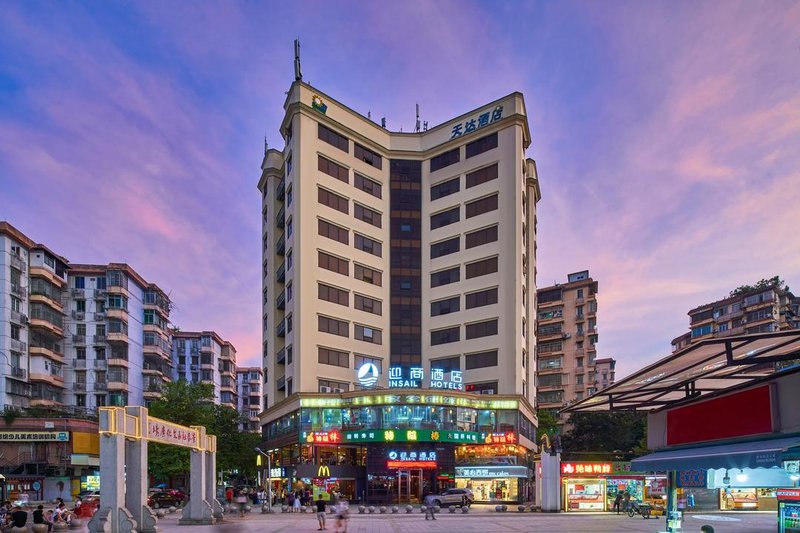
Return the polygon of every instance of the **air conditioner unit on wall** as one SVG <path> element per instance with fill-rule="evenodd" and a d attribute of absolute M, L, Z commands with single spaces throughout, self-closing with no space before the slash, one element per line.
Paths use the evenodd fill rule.
<path fill-rule="evenodd" d="M 344 391 L 343 389 L 337 388 L 332 388 L 332 392 L 337 393 L 343 393 Z"/>
<path fill-rule="evenodd" d="M 494 389 L 486 389 L 481 391 L 481 394 L 495 394 L 495 393 Z"/>
<path fill-rule="evenodd" d="M 327 386 L 320 386 L 319 389 L 320 392 L 324 393 L 328 393 L 332 392 L 332 388 Z"/>

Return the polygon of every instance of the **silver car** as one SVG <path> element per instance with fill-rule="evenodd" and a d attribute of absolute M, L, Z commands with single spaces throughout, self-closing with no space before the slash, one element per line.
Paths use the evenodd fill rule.
<path fill-rule="evenodd" d="M 435 500 L 435 504 L 441 507 L 448 507 L 454 505 L 466 506 L 470 507 L 474 500 L 474 495 L 470 489 L 462 488 L 452 488 L 446 490 L 444 493 L 434 496 Z"/>

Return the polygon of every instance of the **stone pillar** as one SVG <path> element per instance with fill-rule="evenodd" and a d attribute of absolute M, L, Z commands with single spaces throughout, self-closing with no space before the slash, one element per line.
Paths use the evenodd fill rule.
<path fill-rule="evenodd" d="M 200 426 L 191 426 L 199 432 L 198 447 L 190 450 L 190 484 L 189 499 L 183 510 L 182 518 L 178 521 L 180 525 L 201 525 L 214 524 L 216 520 L 213 515 L 212 507 L 205 498 L 207 488 L 206 471 L 206 454 L 205 450 L 206 440 L 205 428 Z"/>
<path fill-rule="evenodd" d="M 541 458 L 542 477 L 541 482 L 541 510 L 544 512 L 560 512 L 561 492 L 560 467 L 560 453 L 550 453 L 542 451 Z"/>
<path fill-rule="evenodd" d="M 206 477 L 206 483 L 205 500 L 211 506 L 213 516 L 217 519 L 222 519 L 224 513 L 221 505 L 217 498 L 216 489 L 216 436 L 208 436 L 205 455 Z"/>
<path fill-rule="evenodd" d="M 120 408 L 101 408 L 99 415 L 100 468 L 100 507 L 88 524 L 89 532 L 94 533 L 108 532 L 115 533 L 136 531 L 137 523 L 125 505 L 125 411 Z"/>
<path fill-rule="evenodd" d="M 139 438 L 126 439 L 126 446 L 127 465 L 126 469 L 127 485 L 125 496 L 125 503 L 139 526 L 138 533 L 157 533 L 159 530 L 155 513 L 147 505 L 148 475 L 148 452 L 147 429 L 148 413 L 146 408 L 137 406 L 130 406 L 125 408 L 126 415 L 136 417 L 137 434 Z"/>

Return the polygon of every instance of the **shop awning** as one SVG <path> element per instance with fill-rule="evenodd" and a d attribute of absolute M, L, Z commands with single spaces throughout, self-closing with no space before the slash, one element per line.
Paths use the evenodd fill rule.
<path fill-rule="evenodd" d="M 752 442 L 741 442 L 728 444 L 659 451 L 639 458 L 633 459 L 631 469 L 637 471 L 670 471 L 700 469 L 741 468 L 769 468 L 782 466 L 784 452 L 791 448 L 800 446 L 800 436 Z"/>

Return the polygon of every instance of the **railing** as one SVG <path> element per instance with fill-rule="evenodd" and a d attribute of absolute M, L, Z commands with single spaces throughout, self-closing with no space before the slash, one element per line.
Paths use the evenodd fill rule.
<path fill-rule="evenodd" d="M 87 386 L 85 382 L 77 382 L 73 384 L 73 387 L 75 391 L 86 391 Z"/>
<path fill-rule="evenodd" d="M 108 386 L 107 382 L 101 381 L 96 381 L 94 384 L 94 389 L 97 391 L 104 391 L 108 390 Z"/>
<path fill-rule="evenodd" d="M 10 348 L 12 351 L 21 352 L 25 352 L 27 349 L 27 345 L 25 342 L 15 339 L 10 339 Z"/>
<path fill-rule="evenodd" d="M 285 263 L 282 263 L 279 267 L 276 272 L 276 278 L 278 282 L 283 283 L 285 280 Z"/>
<path fill-rule="evenodd" d="M 104 359 L 95 359 L 93 364 L 94 368 L 99 369 L 104 369 L 108 367 L 108 361 Z"/>
<path fill-rule="evenodd" d="M 85 312 L 73 310 L 71 314 L 72 318 L 76 320 L 81 320 L 81 321 L 85 319 Z"/>
<path fill-rule="evenodd" d="M 15 378 L 22 379 L 26 379 L 27 375 L 27 370 L 19 367 L 13 367 L 12 365 L 11 370 L 11 376 Z"/>
<path fill-rule="evenodd" d="M 284 364 L 285 362 L 286 351 L 285 347 L 279 350 L 276 355 L 276 363 L 279 364 Z"/>
<path fill-rule="evenodd" d="M 285 376 L 281 376 L 277 381 L 277 390 L 285 390 L 286 381 Z"/>
<path fill-rule="evenodd" d="M 86 336 L 84 335 L 74 335 L 73 334 L 72 339 L 73 344 L 85 344 L 86 342 Z"/>
<path fill-rule="evenodd" d="M 11 293 L 23 299 L 24 299 L 26 295 L 26 291 L 25 288 L 18 284 L 12 282 L 11 287 Z"/>
<path fill-rule="evenodd" d="M 281 180 L 278 185 L 276 193 L 277 198 L 279 201 L 283 201 L 285 197 L 285 179 L 281 179 Z"/>
<path fill-rule="evenodd" d="M 285 337 L 286 329 L 286 320 L 284 319 L 277 325 L 276 330 L 276 335 L 279 337 Z"/>
<path fill-rule="evenodd" d="M 101 321 L 106 319 L 106 313 L 104 312 L 95 312 L 94 315 L 94 319 L 97 321 Z"/>
<path fill-rule="evenodd" d="M 72 287 L 71 292 L 72 297 L 77 298 L 84 298 L 85 296 L 85 289 L 81 288 L 73 288 Z"/>
<path fill-rule="evenodd" d="M 281 310 L 285 309 L 286 297 L 285 290 L 279 294 L 279 295 L 276 300 L 276 307 Z"/>
<path fill-rule="evenodd" d="M 107 341 L 107 337 L 104 335 L 99 335 L 95 334 L 97 335 L 93 335 L 93 343 L 96 344 L 105 344 Z"/>
<path fill-rule="evenodd" d="M 96 300 L 100 299 L 105 300 L 108 294 L 107 289 L 95 289 L 94 292 L 93 296 Z"/>
<path fill-rule="evenodd" d="M 276 223 L 277 227 L 281 228 L 285 227 L 285 207 L 284 209 L 283 205 L 276 216 Z"/>
<path fill-rule="evenodd" d="M 12 254 L 10 257 L 10 263 L 11 267 L 15 268 L 24 273 L 27 269 L 26 263 L 18 256 Z"/>
<path fill-rule="evenodd" d="M 18 311 L 12 310 L 11 311 L 10 316 L 12 321 L 20 324 L 24 324 L 28 322 L 28 317 L 24 314 Z"/>
<path fill-rule="evenodd" d="M 77 369 L 85 369 L 87 365 L 86 359 L 74 359 L 73 362 L 73 367 Z"/>
<path fill-rule="evenodd" d="M 276 253 L 279 255 L 283 256 L 285 253 L 285 236 L 281 235 L 276 244 Z"/>

